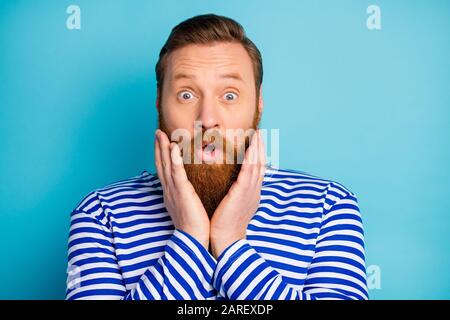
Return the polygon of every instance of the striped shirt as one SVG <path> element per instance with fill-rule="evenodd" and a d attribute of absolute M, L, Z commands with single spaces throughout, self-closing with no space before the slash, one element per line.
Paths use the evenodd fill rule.
<path fill-rule="evenodd" d="M 365 264 L 364 237 L 362 221 L 355 195 L 341 184 L 297 171 L 276 169 L 268 166 L 263 182 L 260 203 L 246 230 L 246 238 L 233 243 L 216 259 L 193 237 L 183 231 L 175 229 L 164 205 L 162 189 L 158 177 L 145 171 L 133 178 L 120 181 L 89 193 L 72 212 L 68 246 L 68 273 L 66 299 L 187 299 L 267 299 L 271 300 L 334 299 L 368 299 Z"/>

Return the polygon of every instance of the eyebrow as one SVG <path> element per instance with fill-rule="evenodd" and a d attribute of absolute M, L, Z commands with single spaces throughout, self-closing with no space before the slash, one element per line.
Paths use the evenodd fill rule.
<path fill-rule="evenodd" d="M 231 73 L 227 74 L 223 74 L 218 77 L 228 79 L 232 79 L 236 80 L 244 82 L 243 81 L 243 79 L 239 73 Z"/>
<path fill-rule="evenodd" d="M 174 76 L 174 80 L 183 79 L 195 79 L 196 77 L 197 76 L 183 73 L 179 73 Z"/>
<path fill-rule="evenodd" d="M 240 74 L 238 73 L 226 73 L 228 74 L 223 74 L 219 75 L 219 78 L 226 79 L 233 79 L 239 81 L 244 81 Z M 196 79 L 196 76 L 192 74 L 180 73 L 176 74 L 175 73 L 174 80 L 185 79 Z"/>

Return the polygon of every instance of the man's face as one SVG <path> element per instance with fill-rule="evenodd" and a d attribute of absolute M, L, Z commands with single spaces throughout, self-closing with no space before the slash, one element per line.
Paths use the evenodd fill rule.
<path fill-rule="evenodd" d="M 261 95 L 256 95 L 255 78 L 251 58 L 241 44 L 220 42 L 215 44 L 201 45 L 192 44 L 178 49 L 170 54 L 167 58 L 163 84 L 158 103 L 158 107 L 160 114 L 160 129 L 166 132 L 170 140 L 173 132 L 180 128 L 190 133 L 192 155 L 196 154 L 203 160 L 210 160 L 209 164 L 185 164 L 186 173 L 203 202 L 210 215 L 236 179 L 241 166 L 236 163 L 230 164 L 221 164 L 225 157 L 221 152 L 228 151 L 228 143 L 233 146 L 232 150 L 235 160 L 239 149 L 245 151 L 242 145 L 243 141 L 234 138 L 227 141 L 226 131 L 240 129 L 244 130 L 257 128 L 263 105 Z M 194 129 L 194 121 L 199 121 L 202 127 L 199 134 L 206 130 L 218 132 L 223 143 L 223 149 L 212 152 L 209 148 L 205 148 L 205 137 L 200 138 L 201 143 L 194 146 Z"/>
<path fill-rule="evenodd" d="M 173 52 L 167 59 L 166 69 L 162 88 L 160 106 L 166 130 L 170 133 L 177 129 L 182 128 L 188 130 L 193 138 L 193 128 L 194 121 L 201 121 L 204 130 L 214 128 L 225 134 L 225 129 L 248 129 L 255 125 L 255 117 L 258 107 L 262 108 L 262 102 L 257 104 L 254 72 L 250 57 L 242 45 L 238 43 L 225 43 L 221 42 L 216 44 L 202 45 L 189 45 Z"/>

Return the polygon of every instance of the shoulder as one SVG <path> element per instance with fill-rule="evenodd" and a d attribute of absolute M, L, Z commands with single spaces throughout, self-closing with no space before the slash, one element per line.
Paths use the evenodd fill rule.
<path fill-rule="evenodd" d="M 105 219 L 107 214 L 106 209 L 112 210 L 117 207 L 125 207 L 134 203 L 138 203 L 150 198 L 160 198 L 162 194 L 160 182 L 157 176 L 145 171 L 142 172 L 142 173 L 133 177 L 117 181 L 95 189 L 86 194 L 73 210 L 72 214 L 83 213 L 93 215 L 101 220 Z"/>
<path fill-rule="evenodd" d="M 276 189 L 281 193 L 295 197 L 303 198 L 308 195 L 317 200 L 321 201 L 323 205 L 323 209 L 326 211 L 339 202 L 345 201 L 348 199 L 352 201 L 357 202 L 355 193 L 353 192 L 343 184 L 332 179 L 325 178 L 308 173 L 303 171 L 290 169 L 283 169 L 271 167 L 267 167 L 263 188 Z"/>

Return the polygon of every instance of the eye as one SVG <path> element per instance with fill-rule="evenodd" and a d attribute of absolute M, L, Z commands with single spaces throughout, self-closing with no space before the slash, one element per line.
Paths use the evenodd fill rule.
<path fill-rule="evenodd" d="M 228 92 L 224 94 L 223 98 L 227 101 L 233 101 L 237 99 L 237 97 L 238 97 L 236 93 L 232 92 Z"/>
<path fill-rule="evenodd" d="M 182 100 L 187 101 L 193 99 L 194 97 L 193 93 L 189 91 L 185 90 L 178 93 L 178 98 Z"/>

